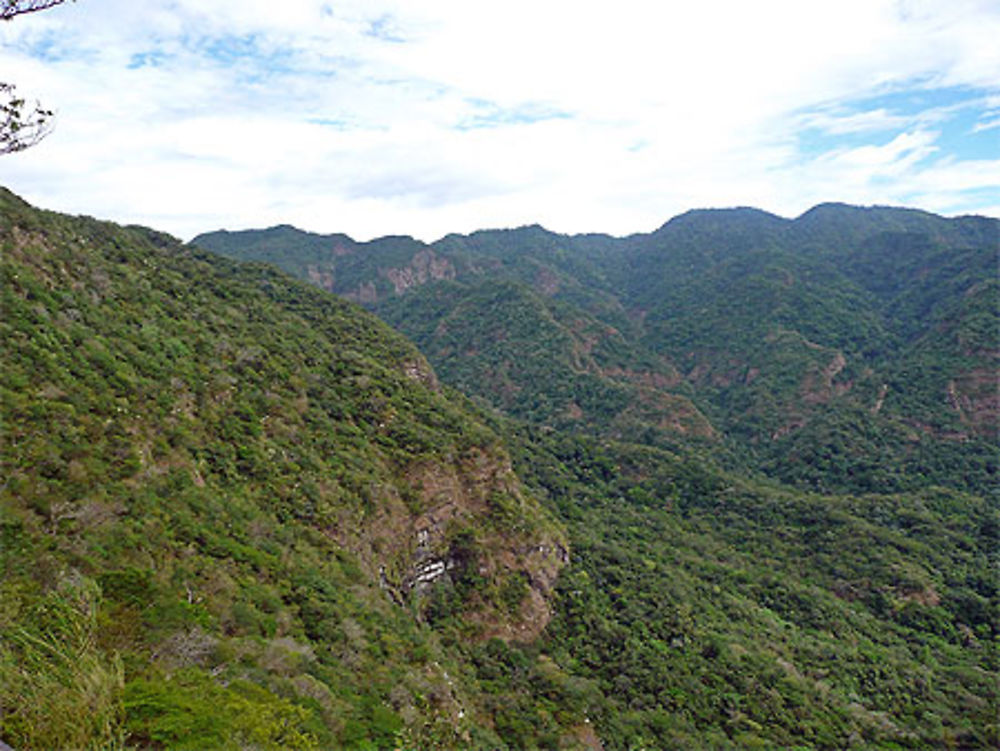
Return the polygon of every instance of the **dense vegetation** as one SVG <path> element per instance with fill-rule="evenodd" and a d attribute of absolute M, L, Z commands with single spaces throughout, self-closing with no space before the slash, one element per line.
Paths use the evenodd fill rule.
<path fill-rule="evenodd" d="M 442 621 L 453 639 L 497 629 L 539 628 L 546 612 L 531 600 L 544 597 L 558 563 L 561 532 L 520 488 L 498 437 L 454 396 L 442 394 L 420 353 L 368 313 L 266 267 L 245 267 L 185 249 L 174 240 L 149 231 L 37 212 L 5 192 L 0 197 L 3 288 L 2 342 L 3 456 L 0 643 L 0 737 L 18 749 L 128 746 L 302 748 L 317 747 L 386 747 L 405 733 L 414 745 L 452 744 L 490 722 L 454 677 L 463 671 L 426 623 Z M 417 577 L 436 564 L 452 572 L 427 593 Z"/>
<path fill-rule="evenodd" d="M 999 588 L 994 572 L 1000 559 L 998 509 L 980 498 L 939 488 L 906 495 L 816 496 L 719 472 L 708 460 L 679 457 L 654 449 L 523 431 L 511 441 L 519 447 L 517 465 L 528 483 L 547 499 L 567 523 L 574 548 L 574 562 L 560 577 L 556 614 L 539 648 L 574 677 L 607 748 L 988 748 L 997 743 Z"/>
<path fill-rule="evenodd" d="M 372 244 L 370 257 L 344 237 L 316 239 L 303 275 L 330 287 L 330 271 L 429 348 L 438 376 L 413 345 L 361 309 L 261 264 L 235 264 L 151 231 L 39 211 L 0 191 L 3 485 L 0 494 L 0 738 L 15 748 L 468 748 L 491 749 L 996 748 L 1000 661 L 1000 512 L 991 491 L 996 463 L 986 375 L 994 374 L 996 287 L 980 262 L 992 223 L 966 222 L 957 240 L 926 214 L 932 266 L 914 260 L 908 281 L 877 282 L 877 268 L 847 276 L 819 252 L 803 260 L 787 247 L 788 223 L 752 212 L 680 220 L 674 269 L 651 238 L 559 238 L 539 228 L 447 238 L 430 249 L 403 237 Z M 834 230 L 862 250 L 877 217 L 833 206 L 798 220 L 824 249 Z M 727 383 L 720 347 L 774 369 Z M 751 336 L 710 291 L 715 284 L 757 312 Z M 793 412 L 801 425 L 763 446 L 774 410 Z M 268 233 L 275 262 L 296 230 L 278 227 Z M 632 292 L 644 315 L 622 302 L 623 277 L 650 284 Z M 704 257 L 687 293 L 680 269 L 694 260 Z M 621 241 L 634 270 L 603 255 Z M 816 382 L 839 352 L 847 361 L 840 373 Z M 438 377 L 473 393 L 479 404 L 436 382 Z M 727 327 L 718 340 L 697 311 Z M 743 228 L 729 249 L 730 218 Z M 760 468 L 799 487 L 746 471 Z M 689 363 L 684 348 L 706 341 Z M 349 265 L 319 269 L 324 257 Z"/>
<path fill-rule="evenodd" d="M 792 222 L 752 209 L 688 212 L 652 233 L 619 239 L 594 235 L 566 237 L 536 227 L 450 236 L 428 246 L 397 237 L 357 244 L 344 237 L 311 235 L 288 228 L 202 235 L 195 243 L 236 258 L 265 260 L 368 305 L 418 344 L 444 380 L 512 415 L 540 424 L 675 449 L 696 439 L 715 439 L 714 450 L 731 465 L 813 490 L 863 492 L 914 490 L 933 483 L 977 492 L 995 483 L 998 451 L 998 404 L 995 375 L 998 353 L 997 260 L 1000 255 L 1000 221 L 979 217 L 950 219 L 904 209 L 864 209 L 832 204 L 817 207 Z"/>
<path fill-rule="evenodd" d="M 677 383 L 679 376 L 668 364 L 633 345 L 615 329 L 567 304 L 549 301 L 520 281 L 493 282 L 469 285 L 448 281 L 422 287 L 405 296 L 391 299 L 379 306 L 379 314 L 421 343 L 421 350 L 436 361 L 436 370 L 443 381 L 467 393 L 486 398 L 487 402 L 518 418 L 562 429 L 586 430 L 620 438 L 642 431 L 650 441 L 673 442 L 681 435 L 694 442 L 711 437 L 711 425 L 686 397 L 656 388 L 656 384 Z"/>

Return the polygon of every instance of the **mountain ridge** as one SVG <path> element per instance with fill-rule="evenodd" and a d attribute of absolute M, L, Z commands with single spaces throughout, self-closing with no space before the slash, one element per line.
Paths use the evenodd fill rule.
<path fill-rule="evenodd" d="M 473 230 L 467 233 L 449 232 L 433 240 L 424 240 L 404 232 L 387 235 L 378 235 L 365 240 L 358 240 L 346 232 L 309 230 L 284 221 L 265 227 L 254 227 L 234 229 L 223 227 L 198 233 L 186 242 L 196 245 L 196 238 L 218 234 L 258 233 L 281 229 L 291 229 L 306 235 L 333 238 L 345 238 L 356 244 L 366 244 L 387 237 L 409 239 L 421 244 L 431 246 L 450 238 L 465 238 L 478 234 L 501 232 L 517 232 L 523 230 L 540 230 L 545 233 L 568 238 L 595 238 L 621 240 L 652 234 L 666 226 L 674 220 L 691 215 L 735 213 L 747 212 L 772 218 L 788 223 L 794 223 L 806 218 L 831 211 L 874 212 L 909 212 L 948 221 L 953 220 L 980 219 L 988 221 L 998 221 L 998 217 L 974 213 L 948 216 L 925 209 L 892 204 L 857 204 L 841 201 L 823 201 L 793 216 L 784 216 L 768 210 L 748 205 L 740 206 L 691 208 L 674 215 L 652 230 L 613 234 L 596 230 L 576 232 L 561 232 L 549 229 L 539 222 L 533 222 L 507 227 L 489 227 Z"/>
<path fill-rule="evenodd" d="M 619 238 L 597 235 L 560 235 L 536 226 L 448 236 L 430 245 L 409 240 L 388 250 L 376 242 L 355 246 L 348 258 L 317 250 L 326 240 L 311 234 L 308 262 L 297 244 L 254 245 L 259 235 L 247 234 L 236 245 L 210 233 L 195 240 L 216 252 L 271 262 L 371 308 L 414 339 L 442 372 L 453 374 L 468 391 L 512 413 L 565 427 L 574 415 L 591 429 L 603 420 L 613 437 L 637 430 L 665 446 L 677 443 L 656 425 L 679 424 L 670 413 L 674 407 L 705 417 L 736 459 L 773 474 L 787 448 L 817 426 L 842 420 L 846 443 L 859 440 L 870 450 L 876 447 L 865 435 L 884 435 L 881 464 L 906 464 L 905 473 L 921 472 L 928 451 L 950 455 L 966 468 L 933 473 L 939 482 L 957 482 L 965 471 L 983 482 L 997 422 L 998 404 L 982 387 L 983 375 L 997 359 L 995 337 L 989 334 L 991 279 L 1000 251 L 1000 221 L 986 217 L 943 218 L 922 210 L 824 203 L 790 220 L 753 208 L 692 210 L 671 219 L 657 230 Z M 594 368 L 603 386 L 636 403 L 641 395 L 614 373 L 637 371 L 669 386 L 655 388 L 662 407 L 625 426 L 610 413 L 588 412 L 544 374 L 546 357 L 529 339 L 549 326 L 540 319 L 523 325 L 524 348 L 493 353 L 493 367 L 506 371 L 516 365 L 524 375 L 501 387 L 484 368 L 441 339 L 442 307 L 430 300 L 445 283 L 459 285 L 446 295 L 494 333 L 506 330 L 494 311 L 470 308 L 484 286 L 514 280 L 538 295 L 548 320 L 573 321 L 549 359 L 581 395 L 589 389 L 580 378 L 588 371 L 573 354 L 594 345 L 573 332 L 605 325 L 631 353 Z M 977 321 L 978 343 L 958 349 L 944 341 L 950 331 L 972 331 L 954 315 Z M 840 482 L 875 471 L 860 455 L 841 455 L 845 467 Z M 909 482 L 897 473 L 869 489 L 902 488 Z M 953 444 L 956 435 L 975 444 L 965 460 Z M 785 481 L 816 483 L 819 477 L 798 477 L 799 468 L 781 475 Z M 915 368 L 938 376 L 901 380 Z M 968 410 L 933 406 L 968 401 Z M 510 404 L 510 388 L 520 392 L 521 406 Z M 870 480 L 860 480 L 851 487 L 862 490 Z M 967 292 L 980 302 L 961 303 Z"/>

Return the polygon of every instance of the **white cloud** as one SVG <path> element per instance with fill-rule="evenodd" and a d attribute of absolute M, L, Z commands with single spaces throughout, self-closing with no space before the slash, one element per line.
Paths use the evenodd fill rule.
<path fill-rule="evenodd" d="M 962 203 L 963 193 L 998 187 L 997 154 L 966 161 L 951 156 L 940 134 L 961 107 L 980 110 L 978 133 L 995 127 L 1000 58 L 1000 6 L 983 0 L 848 0 L 824 4 L 785 0 L 672 3 L 509 0 L 501 5 L 448 0 L 345 2 L 246 0 L 147 0 L 82 0 L 0 27 L 0 71 L 59 111 L 57 130 L 44 144 L 0 162 L 0 181 L 44 206 L 151 224 L 186 237 L 206 229 L 290 222 L 321 231 L 345 231 L 361 237 L 404 232 L 430 239 L 449 232 L 538 221 L 561 231 L 631 232 L 656 227 L 672 214 L 694 206 L 748 204 L 792 215 L 819 201 L 900 202 L 919 199 L 926 208 L 988 209 Z M 899 112 L 884 104 L 858 109 L 858 101 L 915 87 L 966 87 L 979 93 L 960 105 L 929 101 L 919 112 Z M 867 141 L 801 153 L 798 140 L 804 129 Z"/>
<path fill-rule="evenodd" d="M 978 133 L 999 128 L 1000 128 L 1000 115 L 995 115 L 993 116 L 984 118 L 974 126 L 973 131 L 974 133 Z"/>

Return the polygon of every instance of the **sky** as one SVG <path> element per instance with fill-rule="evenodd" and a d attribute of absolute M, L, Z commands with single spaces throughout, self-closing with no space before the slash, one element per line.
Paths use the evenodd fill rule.
<path fill-rule="evenodd" d="M 752 206 L 793 218 L 821 201 L 911 206 L 947 215 L 1000 213 L 1000 0 L 662 0 L 658 1 L 468 0 L 78 0 L 0 24 L 0 80 L 57 112 L 55 130 L 33 149 L 0 157 L 0 183 L 40 207 L 154 227 L 188 240 L 198 232 L 289 224 L 317 232 L 344 232 L 359 240 L 406 233 L 430 242 L 447 233 L 538 223 L 556 232 L 645 233 L 690 208 Z"/>

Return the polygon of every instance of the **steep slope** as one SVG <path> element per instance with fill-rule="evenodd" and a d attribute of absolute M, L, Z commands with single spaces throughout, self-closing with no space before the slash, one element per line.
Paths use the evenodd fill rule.
<path fill-rule="evenodd" d="M 701 235 L 688 227 L 698 216 L 675 219 L 635 250 L 630 273 L 643 284 L 630 299 L 642 305 L 644 344 L 672 359 L 696 391 L 696 400 L 718 427 L 751 451 L 759 467 L 783 480 L 826 489 L 886 490 L 917 487 L 931 481 L 976 491 L 988 487 L 996 473 L 998 410 L 983 388 L 984 374 L 996 371 L 1000 329 L 995 296 L 988 300 L 1000 248 L 1000 222 L 974 217 L 949 220 L 919 211 L 823 205 L 790 223 L 743 211 L 721 212 Z M 972 328 L 980 333 L 975 347 L 956 348 L 951 332 Z M 703 259 L 690 277 L 696 246 L 701 246 Z M 734 237 L 727 250 L 719 223 Z M 950 405 L 966 401 L 965 412 Z"/>
<path fill-rule="evenodd" d="M 610 292 L 597 261 L 612 238 L 588 235 L 572 241 L 536 226 L 464 236 L 451 235 L 428 247 L 407 238 L 388 238 L 357 244 L 341 235 L 314 235 L 282 226 L 258 232 L 217 232 L 199 236 L 192 243 L 235 258 L 273 263 L 293 274 L 369 307 L 419 345 L 448 383 L 515 416 L 556 426 L 584 428 L 617 438 L 637 432 L 668 446 L 682 439 L 714 439 L 714 429 L 688 397 L 671 362 L 644 349 L 634 336 L 634 322 Z"/>
<path fill-rule="evenodd" d="M 922 211 L 824 204 L 791 221 L 752 209 L 698 210 L 674 218 L 654 233 L 618 239 L 601 236 L 558 236 L 537 227 L 450 236 L 428 247 L 394 238 L 391 264 L 376 240 L 319 264 L 309 274 L 333 281 L 327 287 L 366 300 L 369 306 L 418 342 L 444 377 L 514 415 L 557 427 L 576 414 L 578 426 L 612 437 L 628 435 L 656 445 L 677 446 L 695 436 L 712 436 L 733 462 L 809 488 L 890 491 L 936 483 L 977 491 L 994 481 L 1000 411 L 992 384 L 1000 349 L 994 277 L 1000 250 L 1000 222 L 982 217 L 942 218 Z M 268 259 L 294 272 L 319 239 L 305 234 L 290 242 L 272 242 L 270 230 L 256 233 L 213 233 L 195 239 L 206 247 L 243 258 Z M 579 355 L 596 341 L 615 351 L 603 361 L 600 348 L 587 363 Z M 589 410 L 581 405 L 598 393 L 604 408 Z M 520 303 L 511 300 L 506 282 L 519 283 Z M 506 307 L 488 301 L 508 298 Z"/>
<path fill-rule="evenodd" d="M 681 379 L 669 363 L 645 353 L 614 328 L 573 305 L 553 300 L 516 281 L 484 281 L 467 285 L 457 282 L 428 284 L 404 297 L 392 299 L 376 307 L 381 317 L 411 338 L 439 367 L 444 381 L 497 407 L 512 416 L 563 429 L 583 430 L 615 438 L 642 433 L 651 441 L 670 442 L 683 437 L 690 440 L 714 439 L 712 427 L 687 397 L 671 392 Z"/>
<path fill-rule="evenodd" d="M 616 287 L 632 309 L 644 310 L 657 303 L 665 288 L 682 287 L 718 264 L 738 259 L 748 252 L 777 248 L 788 224 L 787 220 L 753 208 L 692 210 L 671 219 L 657 230 L 647 235 L 634 235 L 623 242 L 621 263 L 617 265 Z"/>
<path fill-rule="evenodd" d="M 626 321 L 625 313 L 605 288 L 604 273 L 596 262 L 613 238 L 587 236 L 571 240 L 537 226 L 506 230 L 475 232 L 468 236 L 450 235 L 430 245 L 405 237 L 387 237 L 359 243 L 342 234 L 319 235 L 284 225 L 265 230 L 219 231 L 198 235 L 191 244 L 236 259 L 271 263 L 300 278 L 305 278 L 350 300 L 372 306 L 435 281 L 448 280 L 470 282 L 499 277 L 520 282 L 545 295 L 606 310 Z"/>
<path fill-rule="evenodd" d="M 0 193 L 2 267 L 3 543 L 0 547 L 4 611 L 0 618 L 0 737 L 17 748 L 137 745 L 199 747 L 386 747 L 407 738 L 414 746 L 467 744 L 478 732 L 489 746 L 491 713 L 477 704 L 454 651 L 441 646 L 439 637 L 533 639 L 550 618 L 550 588 L 567 555 L 564 535 L 522 487 L 498 438 L 456 394 L 442 391 L 425 359 L 406 341 L 370 314 L 264 266 L 242 266 L 188 249 L 161 233 L 36 211 L 6 191 Z"/>

